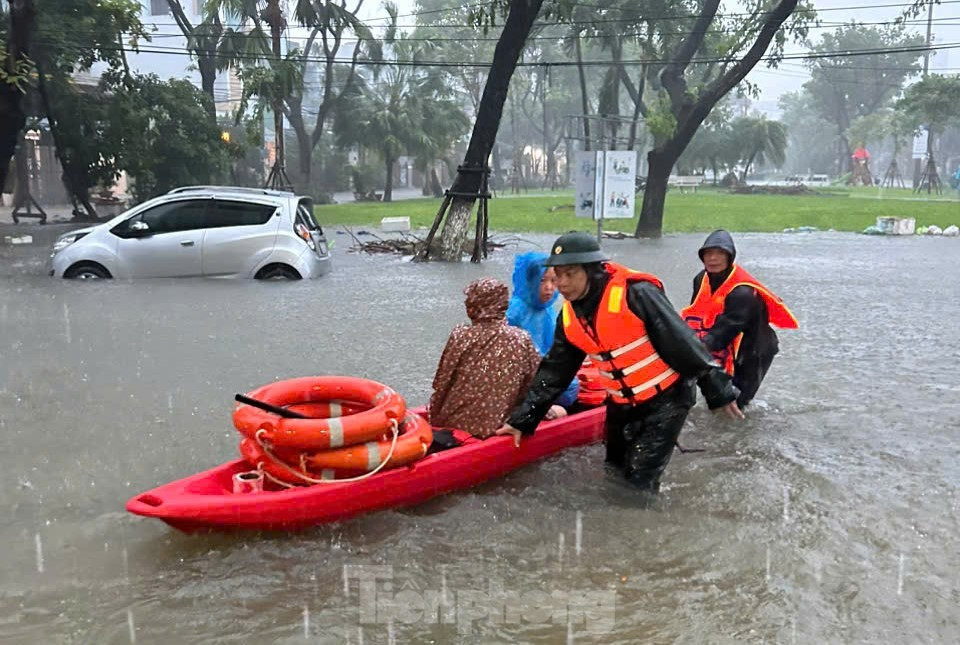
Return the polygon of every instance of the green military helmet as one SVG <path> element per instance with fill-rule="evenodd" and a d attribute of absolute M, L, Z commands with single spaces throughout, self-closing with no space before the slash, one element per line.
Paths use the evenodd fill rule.
<path fill-rule="evenodd" d="M 602 251 L 598 242 L 592 235 L 580 232 L 572 232 L 560 236 L 555 242 L 545 263 L 546 266 L 559 266 L 594 263 L 609 260 L 609 256 Z"/>

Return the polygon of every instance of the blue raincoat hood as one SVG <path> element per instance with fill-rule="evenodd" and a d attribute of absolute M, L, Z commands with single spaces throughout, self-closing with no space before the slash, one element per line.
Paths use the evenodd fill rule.
<path fill-rule="evenodd" d="M 552 344 L 555 331 L 559 293 L 555 293 L 552 299 L 546 303 L 541 302 L 539 296 L 540 281 L 546 270 L 544 263 L 548 257 L 547 253 L 532 251 L 516 255 L 513 276 L 513 293 L 510 300 L 507 317 L 510 324 L 524 329 L 529 333 L 541 355 L 546 354 Z"/>

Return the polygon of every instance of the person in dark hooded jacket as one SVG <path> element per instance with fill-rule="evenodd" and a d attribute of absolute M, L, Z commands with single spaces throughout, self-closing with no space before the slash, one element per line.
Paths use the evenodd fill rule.
<path fill-rule="evenodd" d="M 556 289 L 554 269 L 543 265 L 549 256 L 536 250 L 516 255 L 512 279 L 513 291 L 507 312 L 508 324 L 525 329 L 530 335 L 540 355 L 546 355 L 553 343 L 557 319 L 559 294 Z M 563 408 L 571 407 L 577 400 L 579 389 L 579 381 L 575 377 L 566 389 L 558 398 L 555 403 Z M 552 408 L 552 412 L 548 412 L 548 418 L 557 416 L 558 412 Z"/>
<path fill-rule="evenodd" d="M 555 268 L 558 288 L 566 299 L 557 322 L 553 345 L 542 360 L 526 397 L 496 434 L 512 435 L 518 447 L 522 436 L 532 435 L 551 404 L 577 372 L 588 354 L 599 370 L 601 382 L 608 391 L 606 426 L 606 463 L 621 470 L 628 480 L 643 492 L 656 493 L 690 408 L 695 401 L 694 382 L 700 387 L 711 409 L 722 410 L 733 418 L 743 418 L 735 402 L 737 394 L 729 376 L 724 373 L 672 307 L 658 279 L 608 261 L 594 237 L 584 233 L 570 233 L 557 238 L 546 264 Z"/>
<path fill-rule="evenodd" d="M 699 250 L 699 256 L 705 268 L 694 277 L 691 304 L 682 310 L 681 315 L 694 330 L 707 348 L 733 378 L 733 383 L 741 391 L 737 402 L 741 410 L 752 400 L 779 350 L 778 338 L 770 324 L 785 328 L 797 328 L 797 321 L 781 300 L 735 262 L 737 252 L 732 236 L 727 230 L 719 229 L 709 235 Z"/>

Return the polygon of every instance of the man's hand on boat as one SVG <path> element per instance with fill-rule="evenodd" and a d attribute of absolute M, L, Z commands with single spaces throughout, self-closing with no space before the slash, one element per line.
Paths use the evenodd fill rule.
<path fill-rule="evenodd" d="M 505 424 L 500 428 L 495 431 L 495 435 L 509 435 L 513 436 L 515 447 L 519 447 L 522 435 L 521 431 L 513 427 L 508 424 Z"/>
<path fill-rule="evenodd" d="M 568 414 L 565 408 L 559 405 L 554 404 L 550 408 L 546 414 L 544 418 L 547 420 L 552 420 L 564 417 Z"/>
<path fill-rule="evenodd" d="M 509 435 L 513 436 L 515 446 L 519 448 L 522 435 L 521 431 L 505 423 L 502 427 L 495 431 L 495 435 Z M 562 406 L 556 405 L 552 405 L 545 416 L 545 420 L 552 420 L 567 416 L 568 412 Z"/>
<path fill-rule="evenodd" d="M 738 406 L 735 400 L 728 404 L 713 411 L 714 413 L 723 414 L 732 419 L 744 419 L 745 416 Z"/>

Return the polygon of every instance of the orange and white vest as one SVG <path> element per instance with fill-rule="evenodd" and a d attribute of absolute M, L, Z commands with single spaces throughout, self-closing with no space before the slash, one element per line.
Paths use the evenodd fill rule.
<path fill-rule="evenodd" d="M 632 313 L 627 304 L 627 290 L 632 282 L 647 281 L 662 289 L 662 283 L 653 275 L 633 271 L 615 263 L 608 262 L 605 267 L 611 275 L 599 304 L 593 325 L 577 317 L 570 302 L 565 301 L 562 310 L 564 333 L 568 341 L 587 353 L 599 372 L 599 380 L 608 392 L 612 401 L 619 404 L 638 404 L 650 399 L 674 384 L 680 377 L 657 353 L 647 335 L 644 321 Z"/>
<path fill-rule="evenodd" d="M 723 311 L 726 297 L 738 286 L 745 285 L 753 288 L 766 304 L 769 324 L 786 329 L 796 329 L 798 325 L 797 320 L 782 301 L 739 265 L 734 264 L 729 276 L 715 291 L 711 290 L 709 276 L 704 274 L 699 290 L 693 302 L 681 310 L 681 316 L 702 340 L 712 328 L 717 318 Z M 712 353 L 728 374 L 733 375 L 735 362 L 742 340 L 743 334 L 739 333 L 728 346 Z"/>

